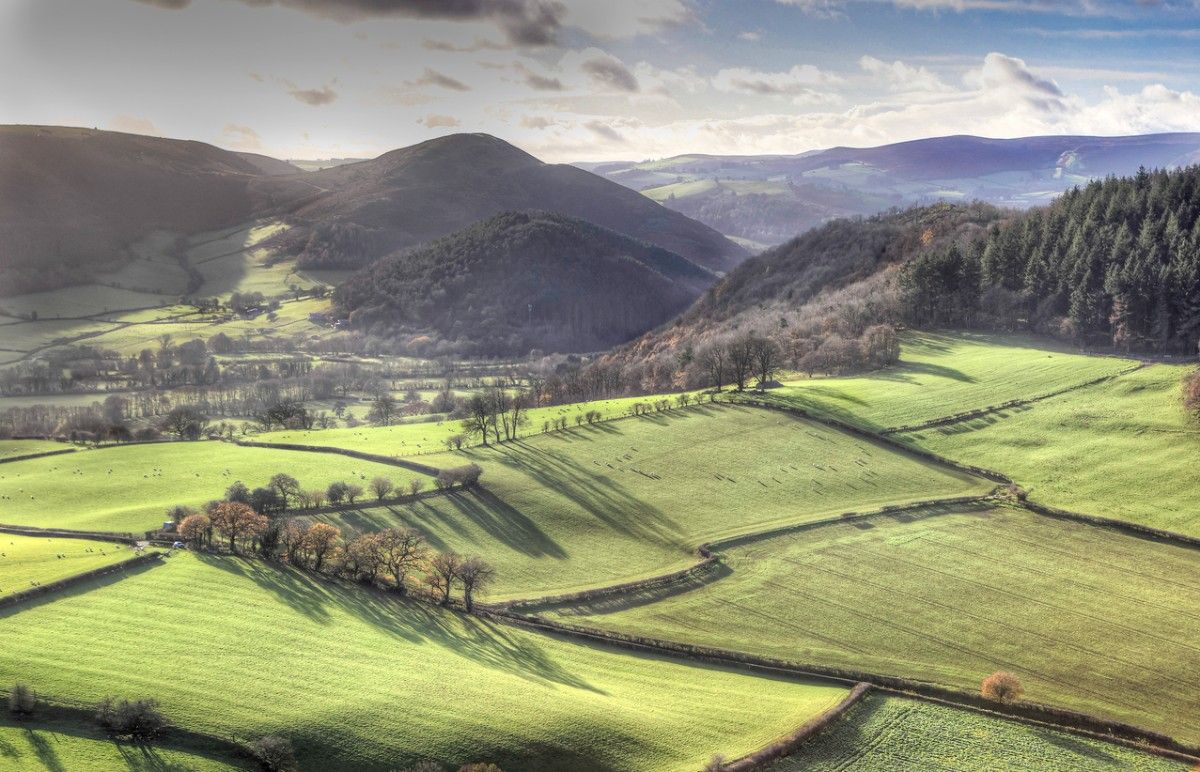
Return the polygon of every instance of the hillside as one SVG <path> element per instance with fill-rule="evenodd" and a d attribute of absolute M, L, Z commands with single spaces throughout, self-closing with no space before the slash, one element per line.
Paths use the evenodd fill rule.
<path fill-rule="evenodd" d="M 1048 136 L 1002 139 L 962 136 L 937 137 L 868 148 L 838 147 L 795 155 L 753 156 L 686 155 L 638 163 L 583 164 L 579 165 L 641 192 L 649 197 L 732 236 L 773 245 L 834 218 L 879 212 L 888 208 L 941 200 L 955 202 L 982 200 L 999 206 L 1024 208 L 1045 203 L 1074 186 L 1110 175 L 1132 175 L 1139 167 L 1176 168 L 1200 161 L 1200 133 L 1180 133 L 1122 137 Z"/>
<path fill-rule="evenodd" d="M 289 249 L 299 256 L 300 267 L 358 267 L 396 250 L 421 244 L 505 211 L 544 210 L 581 218 L 629 237 L 647 241 L 714 271 L 728 271 L 748 254 L 714 230 L 616 184 L 572 166 L 547 164 L 501 140 L 484 134 L 458 134 L 393 151 L 372 160 L 316 171 L 304 178 L 330 192 L 296 213 L 312 227 L 299 229 L 288 238 Z"/>
<path fill-rule="evenodd" d="M 240 155 L 202 143 L 75 128 L 35 126 L 0 126 L 0 283 L 0 295 L 18 294 L 83 282 L 96 273 L 115 270 L 131 259 L 129 246 L 156 230 L 186 235 L 243 223 L 258 214 L 277 211 L 313 193 L 313 187 L 293 179 L 263 177 L 260 166 Z"/>
<path fill-rule="evenodd" d="M 673 253 L 563 214 L 535 213 L 503 213 L 421 248 L 402 252 L 379 261 L 350 278 L 335 294 L 336 309 L 356 327 L 381 336 L 433 336 L 440 351 L 496 355 L 522 355 L 534 348 L 557 351 L 585 351 L 612 346 L 657 325 L 683 309 L 716 279 L 712 273 Z"/>

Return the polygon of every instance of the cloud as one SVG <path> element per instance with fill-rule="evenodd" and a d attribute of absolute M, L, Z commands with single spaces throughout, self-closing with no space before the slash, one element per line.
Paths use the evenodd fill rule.
<path fill-rule="evenodd" d="M 143 117 L 122 114 L 114 117 L 108 124 L 111 130 L 128 133 L 152 136 L 161 136 L 161 132 L 153 122 Z"/>
<path fill-rule="evenodd" d="M 539 130 L 543 130 L 552 126 L 556 125 L 556 121 L 543 116 L 539 116 L 523 115 L 519 124 L 523 128 Z"/>
<path fill-rule="evenodd" d="M 512 47 L 486 39 L 477 37 L 472 44 L 462 45 L 442 40 L 424 39 L 421 46 L 427 50 L 461 53 L 470 53 L 485 50 L 498 51 L 510 49 Z M 387 43 L 384 47 L 404 49 L 408 48 L 407 44 Z"/>
<path fill-rule="evenodd" d="M 888 63 L 870 56 L 862 56 L 859 63 L 862 69 L 886 83 L 893 92 L 945 92 L 951 90 L 950 86 L 941 81 L 935 74 L 924 67 L 914 67 L 898 60 Z"/>
<path fill-rule="evenodd" d="M 559 0 L 564 8 L 563 24 L 583 31 L 590 37 L 606 40 L 635 37 L 641 35 L 654 34 L 668 28 L 677 27 L 696 22 L 696 15 L 688 0 Z"/>
<path fill-rule="evenodd" d="M 831 19 L 844 17 L 843 9 L 845 5 L 845 0 L 776 0 L 777 3 L 798 8 L 807 15 L 817 18 Z"/>
<path fill-rule="evenodd" d="M 598 84 L 620 91 L 629 92 L 635 92 L 639 90 L 639 85 L 637 79 L 631 71 L 617 58 L 598 51 L 580 63 L 580 69 Z"/>
<path fill-rule="evenodd" d="M 763 96 L 800 95 L 811 93 L 813 86 L 835 83 L 842 79 L 806 64 L 794 66 L 787 71 L 777 72 L 765 72 L 742 67 L 720 69 L 712 80 L 712 86 L 719 91 Z"/>
<path fill-rule="evenodd" d="M 320 106 L 330 104 L 338 98 L 337 92 L 329 85 L 318 88 L 303 89 L 290 82 L 285 82 L 288 94 L 302 103 L 312 106 Z"/>
<path fill-rule="evenodd" d="M 1011 87 L 1049 97 L 1059 98 L 1065 95 L 1054 82 L 1035 75 L 1023 60 L 995 52 L 987 54 L 978 76 L 986 87 Z"/>
<path fill-rule="evenodd" d="M 626 138 L 609 124 L 599 120 L 592 120 L 584 123 L 583 126 L 598 137 L 611 142 L 623 143 L 627 142 Z"/>
<path fill-rule="evenodd" d="M 450 127 L 457 127 L 461 125 L 461 121 L 457 118 L 449 115 L 439 114 L 430 114 L 417 120 L 417 123 L 422 124 L 429 128 Z"/>
<path fill-rule="evenodd" d="M 522 62 L 513 63 L 513 69 L 520 74 L 524 83 L 532 89 L 540 91 L 561 91 L 566 88 L 559 78 L 535 72 Z"/>
<path fill-rule="evenodd" d="M 252 128 L 247 126 L 230 123 L 224 127 L 222 134 L 222 141 L 226 146 L 236 150 L 249 151 L 258 151 L 262 149 L 263 145 L 260 135 Z"/>
<path fill-rule="evenodd" d="M 748 30 L 737 33 L 737 38 L 745 42 L 759 42 L 762 38 L 762 32 L 757 30 Z"/>
<path fill-rule="evenodd" d="M 464 83 L 452 77 L 431 68 L 426 67 L 423 73 L 419 78 L 405 82 L 407 86 L 417 87 L 426 85 L 430 85 L 451 90 L 460 91 L 469 91 L 470 87 Z"/>

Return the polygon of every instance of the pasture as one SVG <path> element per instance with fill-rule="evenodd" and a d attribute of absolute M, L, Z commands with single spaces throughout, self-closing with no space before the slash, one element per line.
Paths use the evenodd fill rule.
<path fill-rule="evenodd" d="M 134 557 L 131 547 L 116 543 L 67 538 L 50 538 L 0 533 L 0 597 L 105 566 Z"/>
<path fill-rule="evenodd" d="M 0 439 L 0 460 L 13 458 L 50 451 L 69 449 L 73 448 L 70 444 L 49 440 L 22 440 Z M 0 400 L 0 406 L 9 406 L 5 401 Z"/>
<path fill-rule="evenodd" d="M 697 561 L 694 550 L 703 541 L 791 523 L 836 516 L 848 510 L 867 511 L 884 505 L 988 492 L 990 483 L 897 453 L 882 446 L 779 412 L 739 406 L 707 404 L 531 437 L 520 442 L 424 457 L 422 461 L 444 469 L 474 461 L 484 469 L 482 490 L 426 498 L 410 504 L 343 512 L 324 517 L 347 530 L 370 530 L 404 524 L 422 530 L 436 548 L 480 554 L 499 568 L 493 598 L 568 592 L 662 573 Z"/>
<path fill-rule="evenodd" d="M 305 489 L 324 489 L 331 481 L 342 480 L 365 486 L 377 475 L 406 480 L 411 473 L 396 467 L 329 454 L 242 447 L 216 440 L 115 446 L 79 451 L 73 454 L 17 461 L 0 465 L 0 504 L 5 522 L 16 525 L 122 532 L 137 532 L 159 527 L 168 508 L 177 504 L 199 507 L 207 501 L 221 498 L 232 483 L 240 480 L 251 488 L 266 485 L 272 475 L 283 472 L 296 477 Z"/>
<path fill-rule="evenodd" d="M 576 623 L 766 655 L 789 660 L 839 666 L 973 689 L 992 671 L 1009 670 L 1023 679 L 1028 699 L 1100 715 L 1157 730 L 1191 743 L 1200 742 L 1200 676 L 1193 664 L 1200 649 L 1200 551 L 1009 508 L 974 508 L 877 517 L 863 522 L 839 523 L 723 549 L 724 575 L 668 596 L 635 596 L 594 606 L 560 609 L 556 615 Z"/>
<path fill-rule="evenodd" d="M 897 365 L 859 376 L 786 380 L 782 387 L 768 391 L 765 398 L 875 430 L 915 425 L 936 418 L 1017 400 L 1034 398 L 1132 368 L 1136 363 L 1124 359 L 1077 354 L 1046 340 L 1017 336 L 912 332 L 902 337 L 901 361 Z"/>
<path fill-rule="evenodd" d="M 1192 367 L 1154 365 L 1108 382 L 1045 400 L 1021 409 L 991 415 L 978 419 L 896 436 L 915 445 L 964 462 L 1002 470 L 1027 489 L 1031 498 L 1041 503 L 1200 536 L 1200 514 L 1194 493 L 1200 486 L 1200 427 L 1189 419 L 1182 405 L 1181 379 Z"/>
<path fill-rule="evenodd" d="M 999 769 L 1052 769 L 1058 772 L 1094 772 L 1098 770 L 1131 770 L 1139 772 L 1183 771 L 1186 764 L 1114 744 L 927 702 L 877 694 L 867 696 L 836 722 L 806 742 L 797 753 L 769 767 L 770 772 L 828 772 L 851 769 L 861 772 L 882 772 L 905 769 L 939 769 L 963 772 L 992 772 Z"/>
<path fill-rule="evenodd" d="M 184 745 L 157 743 L 153 745 L 117 742 L 89 725 L 64 720 L 21 722 L 0 719 L 0 772 L 13 772 L 44 769 L 54 772 L 83 772 L 90 770 L 141 772 L 160 770 L 175 772 L 221 772 L 253 768 L 244 760 L 224 759 L 207 748 L 194 748 Z"/>
<path fill-rule="evenodd" d="M 167 717 L 192 730 L 249 740 L 270 732 L 289 736 L 306 767 L 399 770 L 424 758 L 457 764 L 480 760 L 497 762 L 506 772 L 566 767 L 693 772 L 717 752 L 737 757 L 781 736 L 846 696 L 842 687 L 767 678 L 581 645 L 335 583 L 254 560 L 202 557 L 183 552 L 158 566 L 0 614 L 5 643 L 0 652 L 0 684 L 21 680 L 48 695 L 88 704 L 108 694 L 157 697 Z"/>

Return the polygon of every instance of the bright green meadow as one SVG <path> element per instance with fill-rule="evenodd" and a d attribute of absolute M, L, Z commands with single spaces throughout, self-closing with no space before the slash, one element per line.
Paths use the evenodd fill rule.
<path fill-rule="evenodd" d="M 49 538 L 0 533 L 0 597 L 32 587 L 36 584 L 43 584 L 95 569 L 133 557 L 131 548 L 117 543 L 65 538 Z"/>

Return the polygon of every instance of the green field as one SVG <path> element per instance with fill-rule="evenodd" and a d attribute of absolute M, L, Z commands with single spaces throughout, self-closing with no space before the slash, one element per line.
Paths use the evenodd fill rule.
<path fill-rule="evenodd" d="M 1200 741 L 1200 674 L 1193 665 L 1200 650 L 1200 551 L 1133 537 L 1114 531 L 1003 508 L 874 518 L 867 522 L 836 524 L 733 547 L 723 552 L 728 574 L 671 597 L 636 597 L 594 608 L 567 608 L 558 614 L 577 623 L 815 663 L 908 677 L 969 689 L 994 670 L 1014 671 L 1024 682 L 1030 700 L 1064 706 L 1159 730 L 1193 743 Z"/>
<path fill-rule="evenodd" d="M 940 417 L 1020 399 L 1033 398 L 1129 369 L 1137 364 L 1125 359 L 1074 354 L 1046 340 L 1015 336 L 960 334 L 911 333 L 904 335 L 900 364 L 861 376 L 788 380 L 781 388 L 769 390 L 767 398 L 873 429 L 881 429 L 909 426 Z"/>
<path fill-rule="evenodd" d="M 0 459 L 4 459 L 57 450 L 70 449 L 74 447 L 66 443 L 48 440 L 0 440 Z M 5 401 L 0 400 L 0 407 L 9 406 Z"/>
<path fill-rule="evenodd" d="M 271 732 L 290 737 L 307 768 L 401 769 L 425 757 L 456 764 L 477 760 L 497 761 L 506 772 L 575 766 L 601 770 L 697 770 L 713 753 L 740 756 L 791 730 L 845 697 L 845 688 L 765 678 L 580 645 L 311 578 L 254 560 L 202 558 L 185 552 L 116 582 L 63 595 L 51 602 L 0 613 L 5 643 L 0 650 L 0 684 L 20 680 L 58 698 L 90 703 L 107 694 L 158 697 L 167 717 L 193 730 L 248 739 Z"/>
<path fill-rule="evenodd" d="M 1155 365 L 1111 381 L 1042 401 L 1023 409 L 896 437 L 946 456 L 984 467 L 1002 470 L 1030 491 L 1030 497 L 1042 503 L 1088 513 L 1122 519 L 1193 535 L 1200 535 L 1200 514 L 1195 495 L 1200 486 L 1200 426 L 1188 417 L 1181 404 L 1181 380 L 1191 367 Z"/>
<path fill-rule="evenodd" d="M 991 772 L 1002 769 L 1054 770 L 1058 772 L 1091 772 L 1095 770 L 1184 770 L 1185 764 L 1113 744 L 926 702 L 876 694 L 865 697 L 839 720 L 806 742 L 795 754 L 769 767 L 769 772 L 829 772 L 852 769 L 858 772 L 890 772 L 894 770 L 956 770 L 960 772 Z"/>
<path fill-rule="evenodd" d="M 110 312 L 161 306 L 174 301 L 161 295 L 95 284 L 88 284 L 62 288 L 50 291 L 0 298 L 0 307 L 7 313 L 25 315 L 36 311 L 41 319 L 51 319 L 55 317 L 81 317 L 105 314 Z"/>
<path fill-rule="evenodd" d="M 375 475 L 407 480 L 411 473 L 396 467 L 329 454 L 242 447 L 218 441 L 203 441 L 116 446 L 72 454 L 0 464 L 0 504 L 3 520 L 8 524 L 122 532 L 137 532 L 160 526 L 167 509 L 177 503 L 197 507 L 209 500 L 221 498 L 228 486 L 239 479 L 251 488 L 265 485 L 272 475 L 283 471 L 298 479 L 305 489 L 325 488 L 332 481 L 343 480 L 365 486 Z"/>
<path fill-rule="evenodd" d="M 149 745 L 113 741 L 98 730 L 87 725 L 62 720 L 19 722 L 0 719 L 0 771 L 46 770 L 50 772 L 92 772 L 96 770 L 139 772 L 158 770 L 177 772 L 223 772 L 227 770 L 252 769 L 247 763 L 223 759 L 211 750 L 164 743 Z"/>
<path fill-rule="evenodd" d="M 475 461 L 484 468 L 482 491 L 427 498 L 413 504 L 339 513 L 328 518 L 347 528 L 372 529 L 405 523 L 419 528 L 436 547 L 483 555 L 500 569 L 494 598 L 572 591 L 661 573 L 695 562 L 695 547 L 711 539 L 897 503 L 986 492 L 992 484 L 899 454 L 886 448 L 780 412 L 754 408 L 707 404 L 636 418 L 586 426 L 501 446 L 425 457 L 421 460 L 442 468 Z"/>
<path fill-rule="evenodd" d="M 133 557 L 132 548 L 115 543 L 65 538 L 47 538 L 0 533 L 0 597 L 30 588 L 37 584 L 44 584 L 115 563 Z"/>

